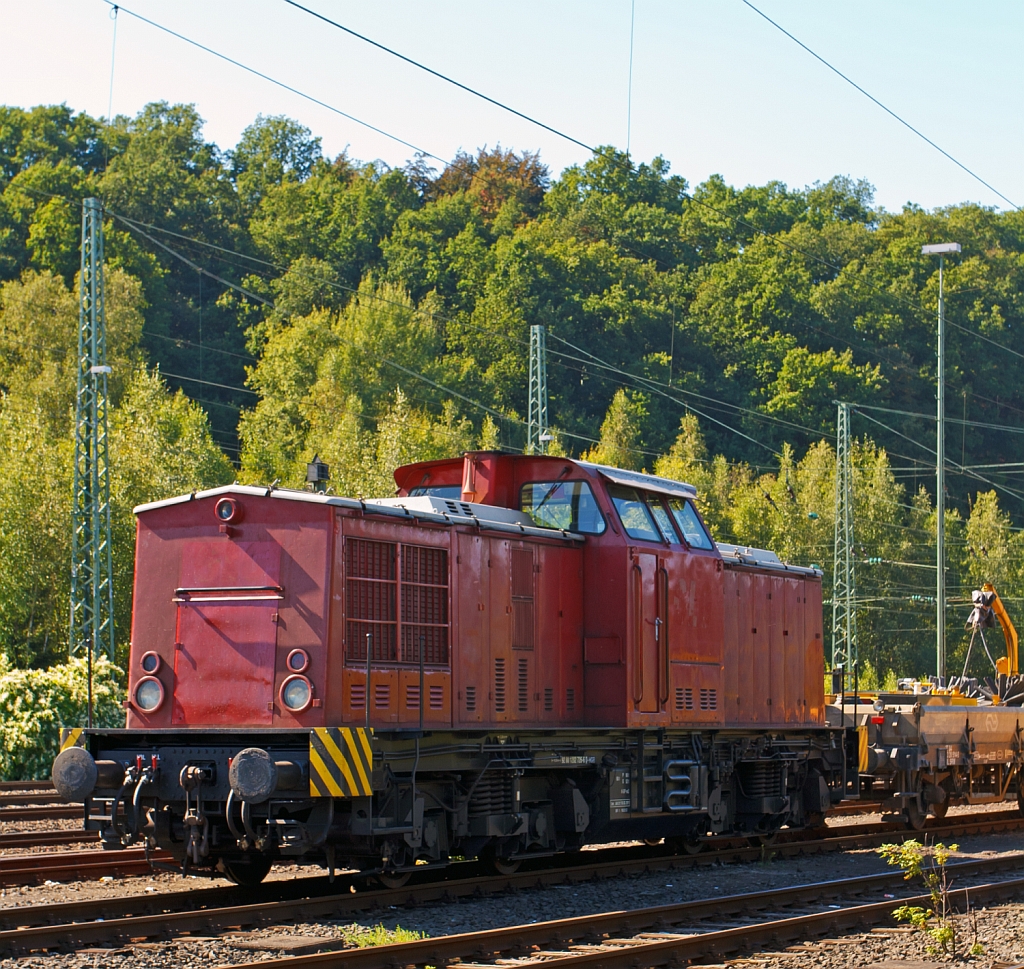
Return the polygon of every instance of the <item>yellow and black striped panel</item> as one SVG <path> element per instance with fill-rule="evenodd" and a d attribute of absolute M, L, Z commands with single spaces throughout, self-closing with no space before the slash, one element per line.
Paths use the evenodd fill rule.
<path fill-rule="evenodd" d="M 315 728 L 310 735 L 310 794 L 314 797 L 346 797 L 367 796 L 372 794 L 372 728 L 335 727 L 331 728 Z"/>
<path fill-rule="evenodd" d="M 70 747 L 77 746 L 84 746 L 83 728 L 61 728 L 60 735 L 60 750 L 62 751 Z"/>

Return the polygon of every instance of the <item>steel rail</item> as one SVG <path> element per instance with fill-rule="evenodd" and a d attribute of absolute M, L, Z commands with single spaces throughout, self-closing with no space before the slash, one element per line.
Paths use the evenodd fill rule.
<path fill-rule="evenodd" d="M 28 791 L 24 793 L 6 793 L 0 794 L 0 807 L 37 805 L 52 805 L 57 804 L 68 806 L 68 802 L 55 791 Z"/>
<path fill-rule="evenodd" d="M 41 883 L 47 881 L 62 882 L 95 879 L 105 876 L 123 876 L 152 874 L 153 869 L 143 850 L 139 848 L 110 851 L 92 851 L 36 854 L 23 854 L 0 856 L 0 886 L 16 886 Z M 150 853 L 151 860 L 167 863 L 172 860 L 169 854 L 160 851 Z"/>
<path fill-rule="evenodd" d="M 51 782 L 44 780 L 29 781 L 13 780 L 0 781 L 0 791 L 37 791 L 56 792 Z"/>
<path fill-rule="evenodd" d="M 351 878 L 332 887 L 334 894 L 309 895 L 272 901 L 262 892 L 274 885 L 261 886 L 260 901 L 201 909 L 203 892 L 189 892 L 128 898 L 0 910 L 0 925 L 9 926 L 0 932 L 0 951 L 24 952 L 42 948 L 69 947 L 153 937 L 166 938 L 186 933 L 219 931 L 225 928 L 274 924 L 297 919 L 346 917 L 354 913 L 389 906 L 444 901 L 453 898 L 627 876 L 652 871 L 687 869 L 729 861 L 754 861 L 764 858 L 764 847 L 747 847 L 690 855 L 636 856 L 501 875 L 461 878 L 409 885 L 399 889 L 351 892 Z M 890 838 L 894 831 L 887 830 L 811 841 L 796 841 L 771 847 L 771 854 L 787 856 L 876 845 Z M 237 893 L 220 897 L 230 899 L 243 893 L 238 889 L 213 889 L 205 901 L 215 903 L 212 892 Z M 306 880 L 326 889 L 326 878 Z M 90 920 L 52 924 L 58 918 Z M 932 833 L 954 833 L 954 829 L 932 829 Z M 1024 819 L 1017 817 L 1013 827 L 1024 827 Z M 1004 830 L 987 822 L 985 830 Z M 916 833 L 903 831 L 895 832 L 904 838 Z M 188 906 L 187 910 L 175 909 L 180 903 Z M 244 896 L 253 898 L 252 888 Z M 1023 856 L 1013 861 L 1020 866 Z"/>
<path fill-rule="evenodd" d="M 831 908 L 828 901 L 847 899 L 865 892 L 905 884 L 901 871 L 724 897 L 512 926 L 374 947 L 330 951 L 245 963 L 251 969 L 376 969 L 381 966 L 445 965 L 453 960 L 493 963 L 495 958 L 534 953 L 538 949 L 581 941 L 589 951 L 543 952 L 543 966 L 647 967 L 725 955 L 757 945 L 770 944 L 846 929 L 882 919 L 891 920 L 893 908 L 901 904 L 929 904 L 930 896 L 900 896 L 879 902 Z M 702 932 L 699 925 L 665 940 L 635 939 L 637 933 L 714 917 L 744 915 L 764 909 L 777 914 L 778 908 L 809 903 L 825 910 Z M 1011 896 L 1024 891 L 1024 877 L 950 892 L 959 901 L 966 890 L 975 902 Z M 947 867 L 960 875 L 993 870 L 989 859 Z M 1020 854 L 1013 859 L 1003 858 L 1004 867 L 1019 867 Z M 241 969 L 241 966 L 224 966 L 220 969 Z"/>
<path fill-rule="evenodd" d="M 55 846 L 62 845 L 93 843 L 98 847 L 100 843 L 98 831 L 89 831 L 82 829 L 73 830 L 49 830 L 5 833 L 0 835 L 0 851 L 8 849 Z"/>
<path fill-rule="evenodd" d="M 57 804 L 53 805 L 34 807 L 0 807 L 0 822 L 8 822 L 13 823 L 37 820 L 63 820 L 78 819 L 83 816 L 83 809 L 82 805 Z"/>

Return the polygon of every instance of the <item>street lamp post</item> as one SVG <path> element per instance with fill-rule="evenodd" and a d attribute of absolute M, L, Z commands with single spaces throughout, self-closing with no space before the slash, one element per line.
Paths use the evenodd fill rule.
<path fill-rule="evenodd" d="M 922 246 L 922 255 L 939 255 L 939 283 L 937 349 L 937 427 L 936 450 L 936 512 L 937 516 L 936 535 L 936 661 L 937 677 L 945 677 L 946 657 L 945 616 L 944 522 L 945 510 L 944 471 L 944 347 L 945 337 L 943 283 L 944 255 L 961 252 L 960 243 L 942 243 Z"/>

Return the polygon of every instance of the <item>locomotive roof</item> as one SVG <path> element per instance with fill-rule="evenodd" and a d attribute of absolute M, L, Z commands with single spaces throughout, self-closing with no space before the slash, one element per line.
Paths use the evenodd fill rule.
<path fill-rule="evenodd" d="M 453 525 L 470 525 L 484 529 L 580 543 L 584 537 L 561 529 L 543 527 L 524 523 L 527 517 L 496 506 L 440 499 L 353 499 L 307 491 L 234 484 L 139 505 L 133 510 L 136 515 L 157 509 L 225 495 L 245 495 L 320 504 L 402 519 Z"/>
<path fill-rule="evenodd" d="M 693 485 L 650 474 L 630 471 L 580 460 L 575 460 L 574 463 L 587 470 L 598 474 L 614 483 L 691 499 L 696 497 L 696 489 Z"/>

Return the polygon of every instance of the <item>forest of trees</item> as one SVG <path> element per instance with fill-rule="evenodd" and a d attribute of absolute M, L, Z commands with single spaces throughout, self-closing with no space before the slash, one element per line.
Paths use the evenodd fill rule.
<path fill-rule="evenodd" d="M 824 567 L 826 601 L 831 589 L 835 400 L 857 402 L 855 488 L 861 653 L 879 673 L 927 673 L 934 653 L 933 420 L 912 415 L 934 413 L 937 264 L 919 253 L 923 242 L 959 241 L 964 254 L 947 266 L 949 440 L 950 667 L 967 645 L 958 631 L 972 587 L 993 580 L 1024 629 L 1024 494 L 1015 483 L 1024 466 L 1024 300 L 1024 216 L 965 203 L 930 212 L 910 204 L 897 214 L 875 208 L 870 184 L 841 176 L 798 190 L 779 183 L 736 189 L 717 176 L 693 187 L 662 158 L 639 164 L 611 147 L 553 177 L 537 154 L 497 148 L 460 153 L 439 171 L 420 156 L 401 168 L 324 155 L 318 137 L 287 117 L 257 118 L 230 151 L 207 142 L 194 107 L 159 103 L 109 125 L 64 106 L 0 109 L 0 659 L 3 669 L 45 668 L 66 658 L 70 543 L 71 463 L 81 199 L 104 200 L 112 393 L 111 442 L 119 644 L 129 636 L 134 504 L 233 480 L 299 486 L 314 452 L 330 465 L 337 493 L 387 495 L 396 465 L 479 447 L 524 447 L 529 325 L 548 326 L 550 411 L 557 450 L 691 481 L 717 539 L 770 547 L 789 560 Z"/>

